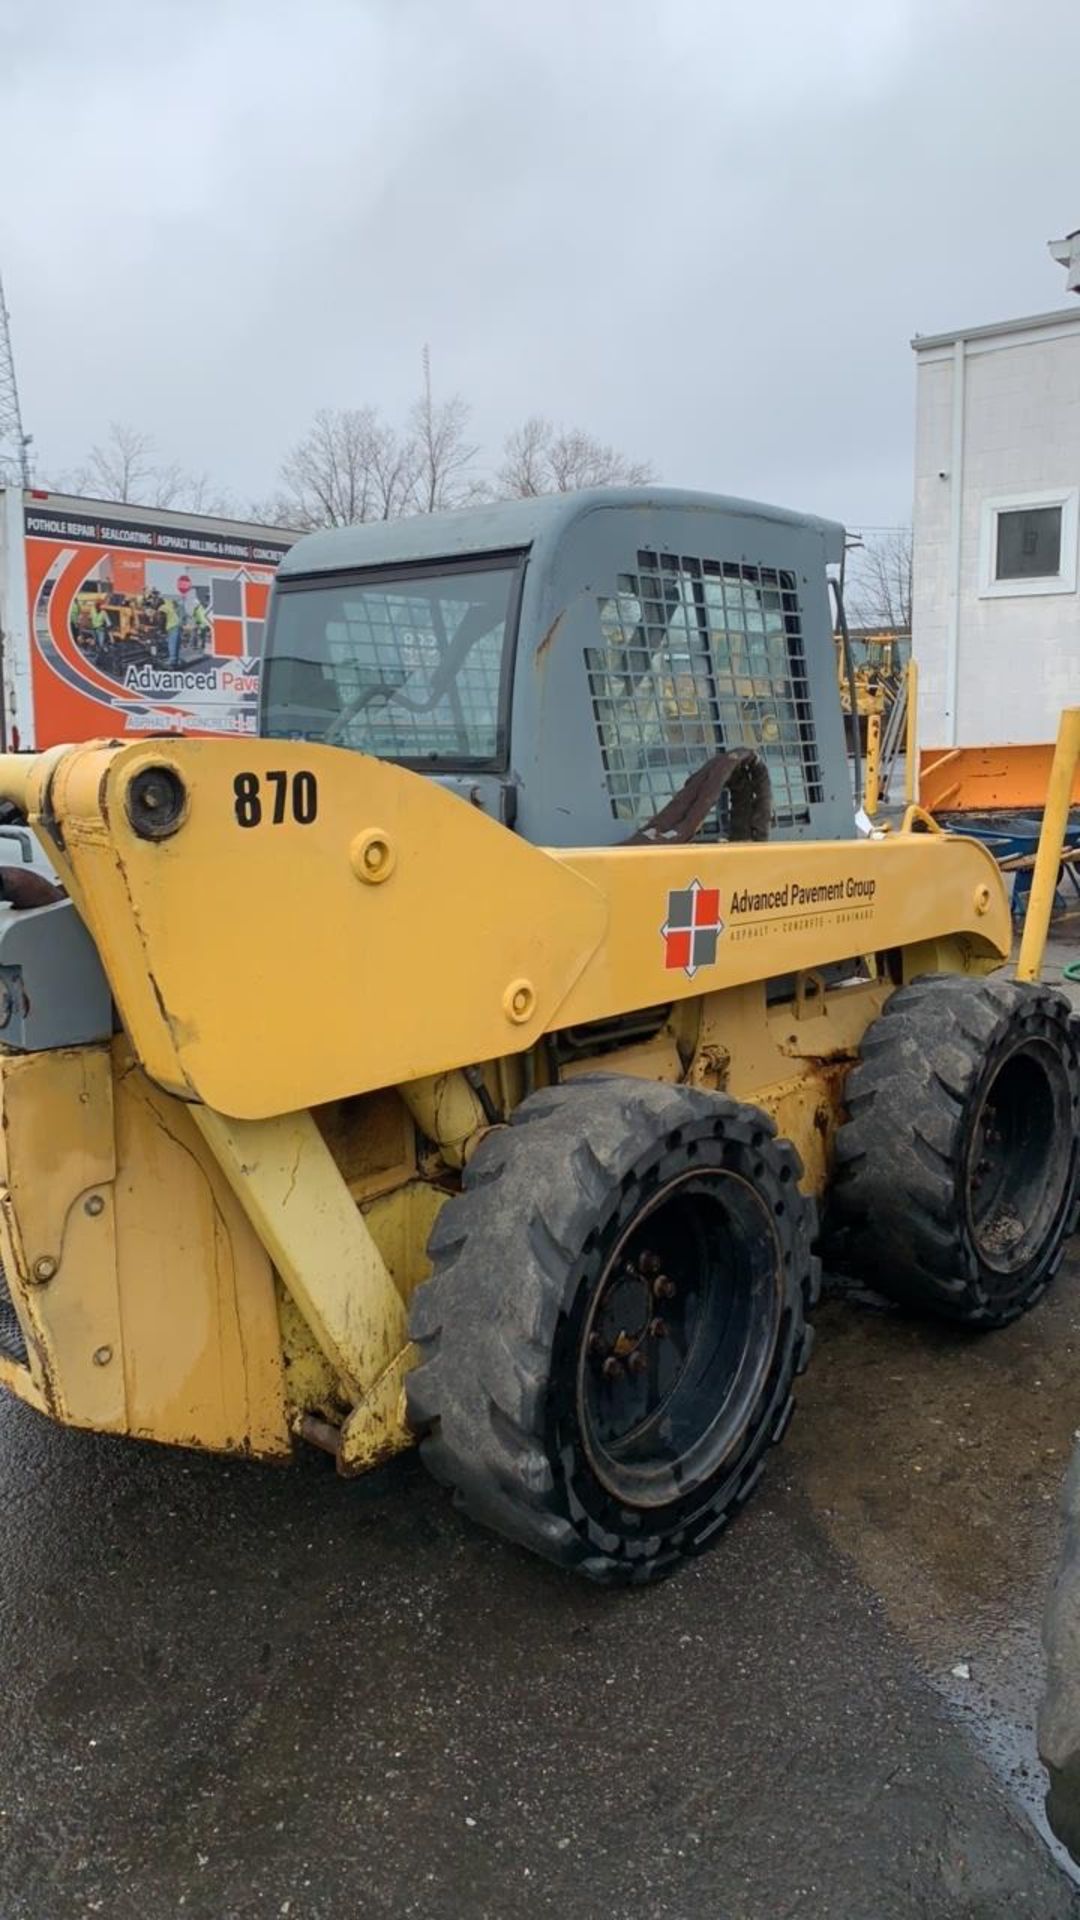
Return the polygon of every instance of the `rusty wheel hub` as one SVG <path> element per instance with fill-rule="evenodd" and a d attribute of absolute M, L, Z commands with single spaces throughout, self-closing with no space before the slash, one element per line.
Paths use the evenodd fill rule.
<path fill-rule="evenodd" d="M 663 1271 L 663 1262 L 655 1252 L 645 1249 L 636 1256 L 625 1259 L 611 1275 L 596 1308 L 588 1347 L 590 1360 L 603 1377 L 612 1382 L 626 1374 L 639 1376 L 648 1370 L 650 1344 L 666 1339 L 669 1329 L 662 1308 L 677 1295 L 677 1283 Z"/>

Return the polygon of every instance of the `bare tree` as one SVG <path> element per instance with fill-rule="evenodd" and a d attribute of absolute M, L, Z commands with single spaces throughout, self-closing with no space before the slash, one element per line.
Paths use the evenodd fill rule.
<path fill-rule="evenodd" d="M 391 426 L 380 421 L 372 438 L 370 450 L 372 484 L 377 508 L 376 517 L 383 520 L 399 518 L 414 510 L 416 491 L 421 475 L 421 452 L 416 440 L 411 435 L 402 435 Z"/>
<path fill-rule="evenodd" d="M 468 440 L 469 407 L 459 394 L 437 404 L 433 398 L 429 349 L 425 346 L 423 353 L 423 389 L 410 417 L 410 445 L 414 467 L 411 496 L 414 509 L 422 513 L 436 512 L 462 504 L 475 491 L 469 474 L 480 448 Z"/>
<path fill-rule="evenodd" d="M 163 478 L 154 460 L 154 443 L 151 437 L 124 423 L 112 421 L 104 442 L 92 446 L 86 461 L 74 477 L 79 491 L 89 492 L 124 504 L 169 505 L 169 499 L 158 498 Z M 166 495 L 171 497 L 173 478 L 166 473 L 163 484 Z"/>
<path fill-rule="evenodd" d="M 845 596 L 848 621 L 851 626 L 897 632 L 910 632 L 912 616 L 913 543 L 911 526 L 889 528 L 867 538 L 863 544 L 852 548 L 847 560 Z"/>
<path fill-rule="evenodd" d="M 505 497 L 527 497 L 605 485 L 646 485 L 655 476 L 649 463 L 632 460 L 580 428 L 556 429 L 551 422 L 540 416 L 531 416 L 504 441 L 503 460 L 495 479 L 498 493 Z"/>
<path fill-rule="evenodd" d="M 529 498 L 551 491 L 546 455 L 552 432 L 551 425 L 540 416 L 531 416 L 505 438 L 503 449 L 503 461 L 496 475 L 496 487 L 503 497 Z"/>
<path fill-rule="evenodd" d="M 277 503 L 291 524 L 307 527 L 348 525 L 371 520 L 395 518 L 408 511 L 417 481 L 419 461 L 411 442 L 395 432 L 370 405 L 352 409 L 320 409 L 308 433 L 289 453 L 280 470 L 285 493 Z"/>
<path fill-rule="evenodd" d="M 261 522 L 305 530 L 430 513 L 485 499 L 530 496 L 609 484 L 641 484 L 654 477 L 648 463 L 633 461 L 580 428 L 558 429 L 542 416 L 532 416 L 505 439 L 502 464 L 493 481 L 475 469 L 480 447 L 469 438 L 469 408 L 461 394 L 437 401 L 433 392 L 430 352 L 423 348 L 423 387 L 403 429 L 386 420 L 374 405 L 322 409 L 282 462 L 279 484 L 270 495 L 250 503 L 246 511 Z M 236 516 L 238 504 L 205 473 L 189 473 L 177 463 L 160 461 L 152 436 L 114 421 L 103 443 L 95 444 L 82 468 L 51 483 L 59 490 L 91 492 L 119 502 L 222 516 Z"/>
<path fill-rule="evenodd" d="M 189 474 L 178 462 L 159 462 L 153 437 L 126 424 L 113 421 L 103 442 L 93 445 L 86 460 L 73 471 L 54 476 L 50 484 L 57 490 L 88 494 L 122 504 L 137 505 L 225 517 L 235 513 L 235 503 L 225 491 L 216 487 L 208 473 Z"/>
<path fill-rule="evenodd" d="M 240 506 L 235 496 L 227 489 L 219 487 L 207 472 L 191 473 L 180 470 L 176 473 L 174 498 L 171 503 L 176 509 L 196 514 L 224 518 L 240 517 Z"/>
<path fill-rule="evenodd" d="M 290 501 L 298 524 L 307 527 L 345 525 L 368 517 L 371 502 L 368 443 L 374 417 L 370 409 L 325 409 L 319 409 L 309 430 L 284 458 L 280 472 L 286 499 Z"/>
<path fill-rule="evenodd" d="M 301 524 L 295 501 L 279 489 L 272 493 L 249 499 L 245 505 L 237 510 L 239 517 L 264 526 L 283 527 L 298 531 L 311 531 L 310 523 Z"/>

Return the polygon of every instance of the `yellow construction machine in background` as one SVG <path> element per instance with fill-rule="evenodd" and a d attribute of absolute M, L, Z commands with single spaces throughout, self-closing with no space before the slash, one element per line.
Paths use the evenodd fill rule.
<path fill-rule="evenodd" d="M 905 767 L 905 801 L 912 802 L 917 782 L 915 738 L 917 689 L 917 666 L 911 653 L 910 634 L 858 632 L 834 635 L 839 693 L 851 748 L 865 757 L 864 808 L 870 819 L 876 816 L 880 803 L 889 801 L 894 769 L 902 755 Z"/>

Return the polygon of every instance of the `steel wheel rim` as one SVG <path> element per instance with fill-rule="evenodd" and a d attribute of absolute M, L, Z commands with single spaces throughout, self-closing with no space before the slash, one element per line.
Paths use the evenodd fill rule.
<path fill-rule="evenodd" d="M 580 1332 L 577 1373 L 577 1415 L 585 1453 L 596 1479 L 625 1506 L 661 1508 L 698 1491 L 736 1454 L 771 1368 L 782 1324 L 782 1277 L 778 1239 L 767 1199 L 748 1181 L 724 1168 L 697 1168 L 666 1183 L 620 1234 L 597 1280 Z"/>
<path fill-rule="evenodd" d="M 1069 1156 L 1054 1154 L 1055 1142 L 1072 1128 L 1072 1113 L 1067 1076 L 1056 1052 L 1043 1041 L 1023 1040 L 1004 1057 L 984 1091 L 973 1120 L 966 1167 L 966 1206 L 970 1232 L 980 1259 L 1006 1282 L 1020 1272 L 1043 1244 L 1064 1203 L 1070 1176 Z M 1049 1180 L 1044 1176 L 1047 1166 L 1053 1170 Z"/>

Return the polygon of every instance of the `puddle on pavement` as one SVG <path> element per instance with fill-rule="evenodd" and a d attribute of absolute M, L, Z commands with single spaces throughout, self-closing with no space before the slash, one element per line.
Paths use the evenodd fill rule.
<path fill-rule="evenodd" d="M 928 1677 L 1001 1783 L 1020 1806 L 1063 1871 L 1080 1887 L 1080 1868 L 1052 1834 L 1044 1810 L 1045 1775 L 1037 1754 L 1034 1726 L 1042 1669 L 1042 1656 L 1038 1620 L 1031 1618 L 1012 1623 L 1007 1630 L 982 1637 L 980 1656 L 954 1663 L 970 1666 L 970 1678 L 928 1670 Z"/>
<path fill-rule="evenodd" d="M 1040 1617 L 1060 1544 L 1059 1497 L 1080 1416 L 1080 1245 L 1075 1245 L 1048 1298 L 1025 1319 L 1002 1332 L 973 1338 L 852 1298 L 827 1300 L 818 1317 L 818 1345 L 800 1397 L 800 1413 L 786 1444 L 795 1471 L 831 1540 L 854 1565 L 911 1648 L 916 1662 L 1070 1877 L 1080 1885 L 1080 1872 L 1050 1833 L 1043 1809 L 1045 1777 L 1036 1753 L 1034 1725 L 1043 1676 Z"/>

